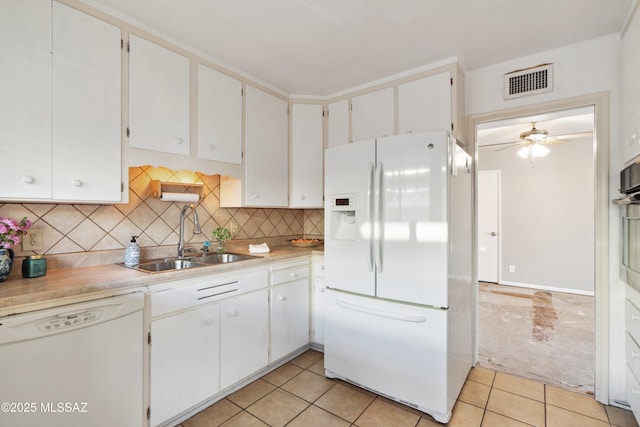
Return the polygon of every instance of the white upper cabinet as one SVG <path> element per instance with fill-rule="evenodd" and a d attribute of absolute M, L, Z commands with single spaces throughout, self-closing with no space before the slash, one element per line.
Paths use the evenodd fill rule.
<path fill-rule="evenodd" d="M 357 141 L 376 138 L 376 137 L 389 136 L 394 134 L 395 109 L 394 100 L 394 88 L 391 87 L 358 96 L 352 98 L 352 141 Z"/>
<path fill-rule="evenodd" d="M 329 103 L 327 111 L 328 115 L 327 119 L 328 125 L 327 127 L 328 131 L 327 143 L 329 148 L 349 143 L 349 100 L 345 98 L 345 100 Z"/>
<path fill-rule="evenodd" d="M 184 155 L 190 155 L 190 59 L 134 35 L 130 35 L 129 78 L 129 124 L 130 132 L 129 143 L 131 147 Z"/>
<path fill-rule="evenodd" d="M 288 207 L 288 103 L 284 100 L 251 86 L 247 85 L 245 93 L 245 142 L 246 146 L 244 180 L 227 176 L 222 176 L 220 186 L 220 207 Z"/>
<path fill-rule="evenodd" d="M 238 164 L 242 163 L 242 82 L 203 65 L 198 64 L 198 158 Z"/>
<path fill-rule="evenodd" d="M 3 65 L 0 69 L 0 105 L 0 157 L 4 160 L 0 172 L 0 197 L 7 198 L 45 199 L 51 197 L 51 122 L 52 118 L 51 95 L 52 62 L 51 57 L 51 4 L 45 1 L 3 0 L 0 4 L 0 49 L 4 58 Z"/>
<path fill-rule="evenodd" d="M 398 134 L 451 130 L 452 119 L 451 114 L 451 80 L 450 71 L 441 73 L 398 85 Z"/>
<path fill-rule="evenodd" d="M 119 28 L 64 5 L 54 2 L 53 19 L 53 181 L 53 200 L 120 201 L 121 197 L 121 32 Z"/>
<path fill-rule="evenodd" d="M 323 116 L 322 105 L 316 104 L 293 104 L 291 115 L 292 126 L 291 145 L 291 183 L 289 207 L 296 208 L 318 208 L 323 206 Z"/>

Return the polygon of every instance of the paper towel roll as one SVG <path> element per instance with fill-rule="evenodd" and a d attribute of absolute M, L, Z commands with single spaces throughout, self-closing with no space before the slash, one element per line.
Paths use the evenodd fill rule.
<path fill-rule="evenodd" d="M 199 195 L 194 193 L 175 193 L 163 192 L 161 195 L 161 200 L 166 201 L 190 202 L 198 202 L 199 198 Z"/>

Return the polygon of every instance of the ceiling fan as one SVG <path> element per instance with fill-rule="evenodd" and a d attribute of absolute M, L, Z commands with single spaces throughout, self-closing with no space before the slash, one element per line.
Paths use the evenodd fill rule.
<path fill-rule="evenodd" d="M 569 140 L 548 136 L 548 131 L 544 129 L 540 129 L 536 128 L 536 122 L 531 122 L 532 128 L 529 130 L 521 133 L 520 136 L 521 141 L 511 143 L 510 145 L 496 150 L 499 151 L 519 146 L 521 146 L 517 153 L 520 157 L 525 158 L 532 157 L 530 158 L 546 156 L 550 150 L 544 145 L 555 144 L 559 144 L 569 142 Z"/>

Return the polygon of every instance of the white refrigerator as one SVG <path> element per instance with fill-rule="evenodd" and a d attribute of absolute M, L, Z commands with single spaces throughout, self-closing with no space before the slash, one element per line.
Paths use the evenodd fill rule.
<path fill-rule="evenodd" d="M 471 158 L 448 133 L 444 131 L 386 137 L 329 148 L 325 154 L 325 337 L 325 368 L 327 377 L 342 379 L 428 413 L 441 422 L 449 421 L 453 406 L 475 358 L 475 289 L 472 283 L 472 201 Z"/>

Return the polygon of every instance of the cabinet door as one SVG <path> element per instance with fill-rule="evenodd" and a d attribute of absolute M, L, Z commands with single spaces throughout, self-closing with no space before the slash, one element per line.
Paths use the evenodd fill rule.
<path fill-rule="evenodd" d="M 0 69 L 0 148 L 0 158 L 4 160 L 0 172 L 0 198 L 51 198 L 51 80 L 52 76 L 51 41 L 51 4 L 45 1 L 4 0 L 0 4 L 0 47 L 3 57 L 3 65 Z"/>
<path fill-rule="evenodd" d="M 129 95 L 130 109 L 129 113 L 130 129 L 129 143 L 131 147 L 147 149 L 169 153 L 190 155 L 190 82 L 190 63 L 188 58 L 136 36 L 130 34 Z"/>
<path fill-rule="evenodd" d="M 391 87 L 352 98 L 352 142 L 386 136 L 394 135 L 394 118 L 395 114 L 394 105 L 394 88 Z"/>
<path fill-rule="evenodd" d="M 246 116 L 245 120 L 246 134 L 246 172 L 246 206 L 263 207 L 288 207 L 288 125 L 287 102 L 253 87 L 246 85 Z"/>
<path fill-rule="evenodd" d="M 324 345 L 324 294 L 325 290 L 324 271 L 324 256 L 313 256 L 313 282 L 312 317 L 312 342 Z"/>
<path fill-rule="evenodd" d="M 242 164 L 242 83 L 238 80 L 232 78 L 201 64 L 198 67 L 198 158 L 238 164 Z"/>
<path fill-rule="evenodd" d="M 220 316 L 221 323 L 220 380 L 220 389 L 222 390 L 231 385 L 267 366 L 268 362 L 268 289 L 263 289 L 258 291 L 242 295 L 222 302 Z"/>
<path fill-rule="evenodd" d="M 349 100 L 343 100 L 328 104 L 328 139 L 328 148 L 349 143 Z"/>
<path fill-rule="evenodd" d="M 322 127 L 322 105 L 306 104 L 293 104 L 292 109 L 291 179 L 290 208 L 307 208 L 323 206 L 323 136 Z"/>
<path fill-rule="evenodd" d="M 271 362 L 275 361 L 309 343 L 309 300 L 309 278 L 299 280 L 276 286 L 271 289 Z"/>
<path fill-rule="evenodd" d="M 54 2 L 53 17 L 53 186 L 53 198 L 59 200 L 107 201 L 121 201 L 121 33 L 119 28 L 62 4 Z"/>
<path fill-rule="evenodd" d="M 450 130 L 452 121 L 451 112 L 451 76 L 449 71 L 412 81 L 398 86 L 398 98 L 399 134 L 435 131 Z"/>
<path fill-rule="evenodd" d="M 172 417 L 214 395 L 219 391 L 219 354 L 220 350 L 219 321 L 220 309 L 218 304 L 212 304 L 157 320 L 151 321 L 150 389 L 151 425 L 156 425 Z"/>

